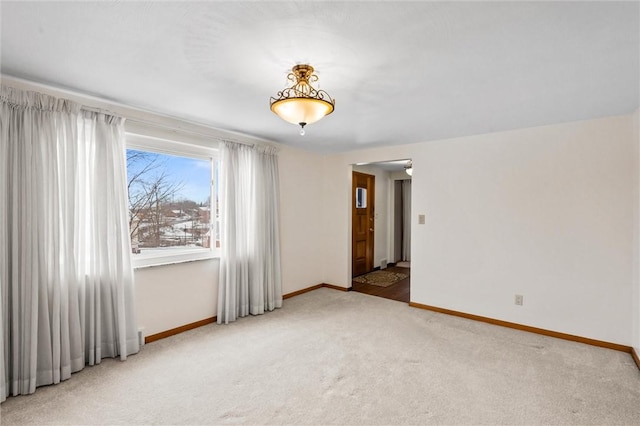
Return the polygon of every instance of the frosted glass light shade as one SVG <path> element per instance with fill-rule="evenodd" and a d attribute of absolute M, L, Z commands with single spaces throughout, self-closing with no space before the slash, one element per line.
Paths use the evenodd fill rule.
<path fill-rule="evenodd" d="M 332 113 L 334 109 L 334 105 L 324 100 L 308 98 L 291 98 L 275 101 L 271 106 L 271 110 L 281 118 L 286 121 L 293 124 L 299 124 L 303 123 L 310 124 L 317 122 L 325 116 Z"/>

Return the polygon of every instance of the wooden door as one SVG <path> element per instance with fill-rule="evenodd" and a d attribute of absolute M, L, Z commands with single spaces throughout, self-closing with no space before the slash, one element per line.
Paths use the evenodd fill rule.
<path fill-rule="evenodd" d="M 354 277 L 369 272 L 373 270 L 374 245 L 374 213 L 375 191 L 375 176 L 354 171 L 352 179 L 352 276 Z"/>

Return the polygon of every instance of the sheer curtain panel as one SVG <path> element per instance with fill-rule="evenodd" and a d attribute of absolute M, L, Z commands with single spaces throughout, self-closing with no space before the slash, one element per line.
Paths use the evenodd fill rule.
<path fill-rule="evenodd" d="M 217 318 L 219 324 L 233 322 L 239 317 L 262 314 L 266 311 L 271 311 L 282 306 L 282 293 L 280 259 L 279 220 L 279 190 L 277 152 L 273 147 L 256 147 L 228 142 L 224 142 L 221 146 L 220 176 L 221 232 L 221 253 L 218 310 Z"/>
<path fill-rule="evenodd" d="M 2 86 L 0 96 L 0 303 L 1 310 L 0 345 L 0 401 L 11 395 L 34 393 L 37 386 L 58 383 L 85 366 L 99 363 L 102 357 L 119 357 L 123 359 L 139 350 L 133 295 L 133 275 L 128 232 L 125 145 L 122 118 L 84 111 L 75 103 L 46 95 Z"/>

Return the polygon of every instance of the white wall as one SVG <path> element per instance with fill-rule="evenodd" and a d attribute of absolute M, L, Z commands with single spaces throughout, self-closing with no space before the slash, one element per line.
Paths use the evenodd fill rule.
<path fill-rule="evenodd" d="M 632 116 L 632 139 L 634 148 L 635 172 L 634 216 L 633 220 L 634 226 L 634 234 L 633 254 L 634 264 L 632 305 L 633 317 L 632 331 L 633 335 L 632 344 L 637 354 L 640 354 L 640 107 Z"/>
<path fill-rule="evenodd" d="M 326 230 L 324 224 L 324 206 L 322 202 L 323 184 L 323 157 L 317 154 L 282 146 L 279 156 L 280 190 L 281 248 L 283 283 L 283 293 L 286 294 L 318 284 L 323 283 L 324 276 L 323 251 Z"/>
<path fill-rule="evenodd" d="M 345 288 L 351 287 L 351 213 L 350 209 L 352 185 L 352 165 L 356 162 L 346 163 L 338 162 L 326 156 L 323 160 L 323 191 L 322 198 L 324 210 L 323 219 L 324 238 L 323 243 L 324 249 L 322 254 L 324 282 L 330 284 Z"/>
<path fill-rule="evenodd" d="M 136 290 L 136 302 L 139 327 L 143 327 L 145 336 L 148 336 L 215 316 L 217 308 L 219 259 L 210 259 L 191 262 L 137 269 L 134 273 Z"/>
<path fill-rule="evenodd" d="M 628 117 L 537 128 L 431 144 L 421 158 L 420 189 L 414 198 L 414 211 L 426 213 L 429 226 L 416 226 L 413 255 L 424 260 L 424 271 L 411 275 L 426 282 L 412 292 L 414 301 L 572 334 L 624 344 L 631 344 L 631 273 L 633 166 Z M 514 294 L 524 295 L 524 306 L 514 306 Z"/>
<path fill-rule="evenodd" d="M 623 116 L 395 147 L 358 151 L 327 157 L 326 166 L 326 204 L 343 205 L 330 210 L 325 220 L 335 225 L 327 244 L 336 247 L 349 245 L 350 226 L 346 219 L 349 163 L 382 161 L 400 157 L 413 159 L 412 230 L 412 270 L 411 301 L 630 346 L 632 338 L 632 269 L 634 170 L 631 116 Z M 328 254 L 327 264 L 335 267 L 334 284 L 347 286 L 348 257 L 336 252 Z M 514 294 L 524 294 L 524 306 L 514 305 Z M 417 225 L 417 214 L 426 214 L 426 225 Z"/>

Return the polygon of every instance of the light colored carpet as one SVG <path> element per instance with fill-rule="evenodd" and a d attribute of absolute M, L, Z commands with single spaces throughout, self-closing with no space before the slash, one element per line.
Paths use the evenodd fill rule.
<path fill-rule="evenodd" d="M 387 287 L 392 285 L 408 277 L 408 275 L 403 273 L 394 272 L 385 270 L 376 270 L 360 276 L 353 278 L 353 281 L 360 283 L 372 285 L 382 287 Z"/>
<path fill-rule="evenodd" d="M 106 360 L 98 367 L 89 367 L 60 385 L 40 388 L 34 395 L 10 398 L 1 405 L 1 424 L 387 424 L 640 424 L 640 373 L 628 354 L 509 329 L 408 307 L 403 303 L 354 292 L 347 293 L 324 288 L 286 300 L 282 309 L 259 317 L 246 318 L 227 326 L 210 325 L 146 345 L 141 352 L 125 362 Z"/>

